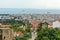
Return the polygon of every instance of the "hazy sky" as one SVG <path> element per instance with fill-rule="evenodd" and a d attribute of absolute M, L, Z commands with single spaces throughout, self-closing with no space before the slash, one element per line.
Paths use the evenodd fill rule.
<path fill-rule="evenodd" d="M 30 8 L 43 9 L 60 9 L 60 0 L 0 0 L 0 8 Z"/>

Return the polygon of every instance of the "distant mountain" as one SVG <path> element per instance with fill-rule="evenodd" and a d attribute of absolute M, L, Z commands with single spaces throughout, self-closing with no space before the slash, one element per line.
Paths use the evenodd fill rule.
<path fill-rule="evenodd" d="M 8 16 L 10 14 L 0 14 L 0 16 Z"/>
<path fill-rule="evenodd" d="M 54 10 L 42 9 L 24 9 L 12 8 L 0 8 L 0 14 L 22 14 L 26 13 L 27 14 L 31 14 L 29 13 L 34 14 L 34 13 L 37 14 L 49 14 L 47 13 L 55 14 L 53 13 L 57 14 L 56 13 L 60 14 L 60 10 Z"/>

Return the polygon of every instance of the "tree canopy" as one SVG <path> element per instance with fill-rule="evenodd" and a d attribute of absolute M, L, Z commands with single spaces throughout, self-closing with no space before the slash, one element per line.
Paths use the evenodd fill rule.
<path fill-rule="evenodd" d="M 39 28 L 37 32 L 37 36 L 36 40 L 60 40 L 60 30 L 56 28 L 47 28 L 49 27 L 43 28 L 40 26 L 42 26 L 42 22 L 39 27 L 40 27 L 40 29 Z"/>

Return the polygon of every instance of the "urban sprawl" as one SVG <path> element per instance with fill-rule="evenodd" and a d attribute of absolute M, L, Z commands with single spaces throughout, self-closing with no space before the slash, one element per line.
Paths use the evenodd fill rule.
<path fill-rule="evenodd" d="M 45 40 L 45 39 L 48 40 L 49 39 L 49 40 L 60 40 L 60 36 L 59 37 L 56 34 L 58 34 L 58 31 L 56 32 L 56 34 L 53 34 L 58 37 L 55 37 L 52 35 L 53 33 L 55 33 L 56 30 L 55 30 L 55 28 L 58 28 L 59 29 L 60 28 L 60 14 L 0 14 L 0 40 L 40 40 L 41 39 L 41 40 Z M 46 32 L 44 32 L 44 33 L 46 33 L 46 34 L 43 34 L 43 32 L 42 32 L 43 30 L 45 30 L 45 29 L 44 29 L 45 27 L 48 27 L 48 29 L 46 30 Z M 47 30 L 49 30 L 49 28 L 54 28 L 54 29 L 51 30 L 51 29 L 50 29 L 50 31 L 47 31 Z M 41 30 L 41 28 L 43 28 L 42 31 L 38 31 Z M 41 32 L 42 34 L 40 34 L 38 35 L 38 33 L 40 33 Z M 51 37 L 48 36 L 48 34 L 49 34 Z M 44 35 L 44 38 L 41 36 Z M 41 37 L 38 37 L 40 35 Z M 52 34 L 50 35 L 50 33 Z M 52 31 L 53 30 L 53 32 Z M 41 38 L 39 39 L 39 38 Z M 44 39 L 44 38 L 46 38 Z M 50 31 L 51 31 L 51 32 Z M 60 31 L 59 32 L 60 32 Z M 48 33 L 47 33 L 48 32 Z M 52 36 L 51 36 L 52 35 Z M 49 39 L 50 38 L 50 39 Z"/>

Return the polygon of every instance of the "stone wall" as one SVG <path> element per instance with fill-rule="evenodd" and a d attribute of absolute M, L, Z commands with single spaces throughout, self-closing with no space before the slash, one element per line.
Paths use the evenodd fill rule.
<path fill-rule="evenodd" d="M 13 30 L 11 29 L 1 29 L 2 31 L 2 40 L 13 40 Z"/>

